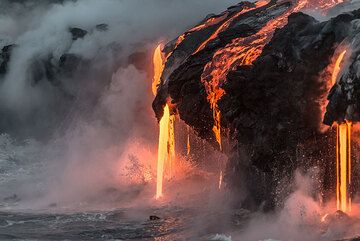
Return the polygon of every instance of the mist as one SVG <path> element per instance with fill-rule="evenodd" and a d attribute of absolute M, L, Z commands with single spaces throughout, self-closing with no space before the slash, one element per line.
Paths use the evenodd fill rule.
<path fill-rule="evenodd" d="M 154 1 L 84 0 L 82 1 L 0 1 L 0 49 L 9 44 L 14 45 L 6 73 L 0 76 L 0 113 L 2 117 L 0 124 L 1 164 L 5 170 L 7 177 L 0 182 L 1 198 L 17 195 L 24 208 L 34 207 L 41 208 L 52 203 L 61 203 L 65 205 L 77 204 L 85 201 L 97 203 L 103 201 L 100 194 L 108 190 L 125 188 L 127 180 L 124 169 L 133 155 L 143 166 L 154 165 L 157 140 L 157 122 L 151 109 L 153 95 L 151 91 L 152 72 L 151 55 L 157 43 L 169 41 L 191 26 L 195 25 L 211 12 L 218 13 L 238 1 L 222 1 L 210 0 L 205 2 L 189 0 L 184 1 L 168 0 Z M 75 69 L 61 69 L 61 58 L 72 56 L 78 63 Z M 74 39 L 69 28 L 78 28 L 86 31 L 85 36 Z"/>
<path fill-rule="evenodd" d="M 117 208 L 134 207 L 138 208 L 129 215 L 133 220 L 147 220 L 149 211 L 141 208 L 150 206 L 163 207 L 165 211 L 176 215 L 185 209 L 190 212 L 191 219 L 185 214 L 186 236 L 206 237 L 215 232 L 209 240 L 315 240 L 329 240 L 357 234 L 358 223 L 345 226 L 336 222 L 325 227 L 321 220 L 327 214 L 332 214 L 335 208 L 331 206 L 321 206 L 319 200 L 318 179 L 303 173 L 296 172 L 293 184 L 286 181 L 286 188 L 293 187 L 292 192 L 285 199 L 284 203 L 273 212 L 265 213 L 261 211 L 252 213 L 237 209 L 239 194 L 233 195 L 218 187 L 219 175 L 200 168 L 189 158 L 180 157 L 174 173 L 180 173 L 165 186 L 166 198 L 154 204 L 158 135 L 158 124 L 151 106 L 154 96 L 151 90 L 152 74 L 152 52 L 159 43 L 166 43 L 198 23 L 210 13 L 219 13 L 239 0 L 76 0 L 27 0 L 21 1 L 1 0 L 0 5 L 0 48 L 11 45 L 11 56 L 6 66 L 6 72 L 0 74 L 0 192 L 1 207 L 10 210 L 60 211 L 69 210 L 112 210 Z M 215 151 L 206 149 L 204 156 L 208 166 L 218 162 L 223 168 L 226 156 Z M 311 13 L 319 19 L 326 18 L 315 11 Z M 0 67 L 4 61 L 0 55 Z M 232 228 L 234 222 L 239 229 Z M 76 27 L 76 34 L 70 31 Z M 176 208 L 169 211 L 171 205 Z"/>

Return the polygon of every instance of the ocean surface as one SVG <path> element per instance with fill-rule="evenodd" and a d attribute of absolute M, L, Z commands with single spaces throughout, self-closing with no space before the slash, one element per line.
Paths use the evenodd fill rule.
<path fill-rule="evenodd" d="M 229 240 L 226 235 L 216 235 L 221 233 L 230 226 L 232 222 L 230 218 L 233 212 L 226 208 L 222 209 L 217 206 L 220 202 L 215 199 L 223 195 L 217 191 L 216 180 L 210 180 L 213 185 L 209 185 L 208 180 L 200 175 L 182 181 L 180 186 L 176 183 L 166 191 L 168 198 L 160 202 L 154 200 L 154 186 L 148 185 L 129 186 L 125 191 L 118 187 L 97 193 L 88 203 L 70 202 L 65 205 L 60 202 L 42 201 L 42 197 L 47 193 L 47 183 L 52 181 L 47 169 L 49 165 L 46 160 L 39 155 L 43 148 L 39 143 L 31 141 L 16 143 L 7 135 L 0 135 L 0 240 L 159 240 Z M 55 192 L 61 196 L 67 194 L 61 188 Z M 130 169 L 134 176 L 138 165 L 133 165 Z M 189 189 L 194 189 L 192 194 L 188 195 Z M 150 220 L 150 216 L 154 216 L 154 220 Z M 72 197 L 78 195 L 71 193 Z M 212 196 L 214 192 L 218 197 Z"/>
<path fill-rule="evenodd" d="M 173 207 L 164 207 L 160 209 L 156 208 L 139 211 L 128 209 L 118 209 L 110 211 L 72 212 L 65 212 L 61 213 L 53 212 L 28 212 L 0 211 L 0 240 L 155 240 L 159 241 L 166 240 L 232 240 L 229 236 L 216 233 L 224 228 L 221 218 L 214 215 L 200 218 L 204 220 L 208 219 L 208 224 L 201 223 L 199 216 L 192 215 L 197 211 L 189 209 Z M 150 220 L 150 214 L 160 218 L 156 220 Z M 217 222 L 213 222 L 218 218 Z"/>

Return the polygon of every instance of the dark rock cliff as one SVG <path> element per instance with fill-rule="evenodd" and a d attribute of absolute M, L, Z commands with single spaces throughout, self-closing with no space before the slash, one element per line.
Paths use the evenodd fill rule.
<path fill-rule="evenodd" d="M 251 195 L 242 203 L 252 207 L 271 208 L 278 204 L 277 199 L 290 191 L 291 187 L 284 188 L 281 184 L 285 180 L 290 180 L 295 170 L 307 170 L 315 166 L 319 168 L 319 173 L 324 178 L 320 181 L 325 197 L 327 192 L 333 192 L 334 185 L 330 180 L 334 172 L 332 162 L 335 157 L 335 141 L 334 132 L 330 129 L 324 132 L 320 131 L 324 116 L 321 110 L 321 104 L 328 94 L 330 77 L 329 73 L 325 74 L 337 47 L 347 41 L 354 30 L 353 20 L 360 19 L 359 10 L 339 15 L 325 22 L 320 22 L 303 13 L 294 13 L 290 15 L 285 26 L 275 31 L 271 39 L 264 47 L 258 58 L 250 65 L 239 65 L 228 73 L 225 80 L 220 83 L 220 87 L 225 90 L 225 94 L 218 103 L 222 115 L 221 122 L 224 133 L 230 133 L 223 136 L 230 144 L 226 149 L 229 159 L 226 178 L 231 187 L 236 190 L 248 190 Z M 194 49 L 201 45 L 204 38 L 215 32 L 209 27 L 194 33 L 185 34 L 185 38 L 181 44 L 175 47 L 171 42 L 164 50 L 171 53 L 165 68 L 161 85 L 153 105 L 156 114 L 159 119 L 162 115 L 162 108 L 169 96 L 181 118 L 202 137 L 215 144 L 212 128 L 214 122 L 204 85 L 201 79 L 206 64 L 213 59 L 214 53 L 236 39 L 253 37 L 270 21 L 282 15 L 291 7 L 291 3 L 272 1 L 269 4 L 246 12 L 232 21 L 228 28 L 220 33 L 199 52 L 193 53 Z M 340 107 L 344 106 L 344 96 L 348 96 L 346 92 L 337 93 L 336 100 Z M 240 5 L 226 11 L 241 11 L 244 5 Z M 357 96 L 355 92 L 352 99 L 347 101 L 352 103 L 357 102 Z M 330 99 L 330 106 L 334 105 Z M 324 123 L 329 124 L 326 118 Z M 342 87 L 347 90 L 351 88 Z"/>

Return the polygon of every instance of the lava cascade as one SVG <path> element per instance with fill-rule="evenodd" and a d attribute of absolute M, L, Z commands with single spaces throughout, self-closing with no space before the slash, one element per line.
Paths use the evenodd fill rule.
<path fill-rule="evenodd" d="M 337 209 L 346 212 L 351 211 L 351 198 L 349 189 L 351 182 L 351 127 L 352 123 L 348 122 L 337 125 L 337 147 L 336 151 L 337 155 L 336 160 L 336 167 L 337 175 L 336 173 L 337 189 L 336 188 L 337 196 Z"/>
<path fill-rule="evenodd" d="M 344 212 L 351 211 L 351 198 L 349 189 L 351 182 L 351 129 L 352 123 L 346 120 L 345 123 L 337 123 L 336 126 L 337 131 L 336 152 L 336 191 L 337 209 Z M 341 65 L 344 59 L 345 55 L 347 51 L 343 50 L 339 55 L 336 60 L 331 79 L 333 85 L 335 85 L 337 81 L 339 74 L 341 70 Z"/>
<path fill-rule="evenodd" d="M 157 174 L 156 197 L 157 199 L 163 196 L 163 181 L 164 179 L 165 167 L 169 166 L 170 176 L 172 171 L 173 166 L 173 162 L 175 158 L 175 147 L 174 126 L 175 118 L 170 112 L 170 108 L 167 103 L 164 108 L 164 112 L 163 116 L 160 121 L 159 126 L 160 130 L 159 131 L 158 154 L 157 167 Z M 154 71 L 154 75 L 152 87 L 152 90 L 155 96 L 157 92 L 157 87 L 161 81 L 161 76 L 163 69 L 163 62 L 161 49 L 161 45 L 158 45 L 154 52 L 153 59 Z"/>

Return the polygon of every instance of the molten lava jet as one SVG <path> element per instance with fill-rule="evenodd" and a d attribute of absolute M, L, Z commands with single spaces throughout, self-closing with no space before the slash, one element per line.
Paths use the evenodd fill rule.
<path fill-rule="evenodd" d="M 170 126 L 174 123 L 171 120 L 169 107 L 167 104 L 164 109 L 164 115 L 160 122 L 159 140 L 158 147 L 158 151 L 157 174 L 157 178 L 156 197 L 157 199 L 163 196 L 163 184 L 165 164 L 167 161 L 171 163 L 173 157 L 175 153 L 169 151 L 173 148 L 169 148 L 171 142 L 170 137 L 174 135 L 170 134 L 172 130 L 171 130 Z"/>
<path fill-rule="evenodd" d="M 336 126 L 337 130 L 336 153 L 336 191 L 337 209 L 346 212 L 351 211 L 351 198 L 349 189 L 351 182 L 351 129 L 352 123 L 348 121 L 343 122 L 345 123 L 337 123 Z M 336 60 L 332 75 L 332 84 L 335 85 L 336 84 L 343 60 L 347 50 L 343 50 L 340 54 Z"/>
<path fill-rule="evenodd" d="M 170 108 L 168 104 L 164 108 L 164 112 L 163 116 L 160 121 L 160 126 L 158 148 L 157 173 L 156 198 L 157 199 L 163 196 L 163 182 L 164 178 L 165 168 L 167 166 L 169 170 L 171 177 L 172 173 L 173 162 L 175 158 L 175 150 L 174 127 L 175 118 L 170 112 Z M 158 45 L 155 51 L 153 56 L 154 74 L 152 89 L 155 96 L 157 92 L 157 88 L 161 81 L 161 76 L 163 69 L 163 62 L 161 49 L 161 45 Z"/>
<path fill-rule="evenodd" d="M 351 182 L 351 123 L 348 122 L 337 125 L 337 133 L 336 162 L 336 166 L 337 190 L 336 188 L 337 196 L 337 209 L 346 212 L 351 211 L 351 198 L 349 189 Z"/>

